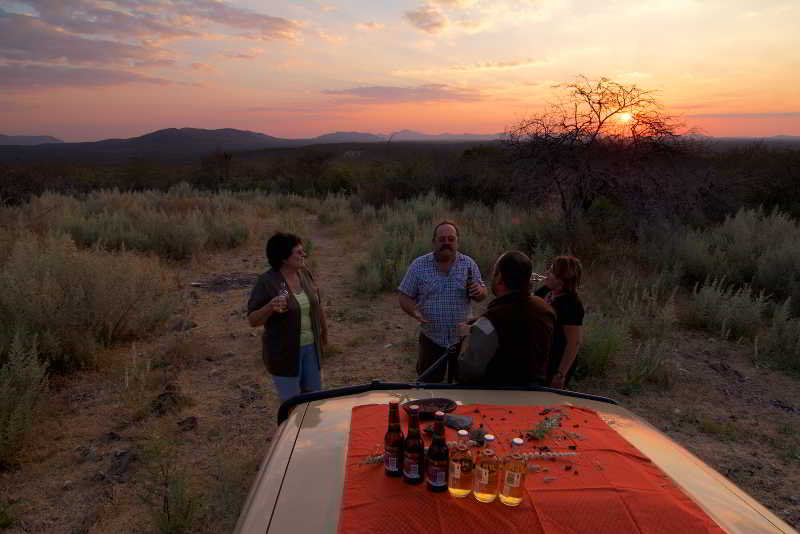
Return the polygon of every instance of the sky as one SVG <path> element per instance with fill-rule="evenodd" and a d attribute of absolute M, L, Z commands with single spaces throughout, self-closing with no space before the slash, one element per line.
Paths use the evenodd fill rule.
<path fill-rule="evenodd" d="M 539 112 L 558 97 L 557 85 L 574 81 L 577 76 L 600 77 L 654 91 L 665 112 L 709 136 L 800 135 L 800 2 L 794 0 L 299 0 L 0 0 L 0 133 L 8 135 L 51 135 L 69 142 L 131 137 L 167 127 L 234 128 L 299 139 L 336 131 L 387 133 L 407 128 L 427 133 L 498 133 Z"/>

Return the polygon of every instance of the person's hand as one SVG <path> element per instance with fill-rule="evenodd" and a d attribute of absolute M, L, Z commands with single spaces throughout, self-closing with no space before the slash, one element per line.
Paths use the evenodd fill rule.
<path fill-rule="evenodd" d="M 278 295 L 269 301 L 267 305 L 272 312 L 281 313 L 287 311 L 287 297 L 284 295 Z"/>
<path fill-rule="evenodd" d="M 463 323 L 459 323 L 457 326 L 457 333 L 458 337 L 463 338 L 468 336 L 470 332 L 471 325 L 469 323 L 465 322 Z"/>
<path fill-rule="evenodd" d="M 424 318 L 424 317 L 418 308 L 415 308 L 412 317 L 417 320 L 420 324 L 425 324 L 429 322 L 428 320 Z"/>
<path fill-rule="evenodd" d="M 565 385 L 565 375 L 559 372 L 552 377 L 550 385 L 551 387 L 559 389 L 563 389 Z"/>

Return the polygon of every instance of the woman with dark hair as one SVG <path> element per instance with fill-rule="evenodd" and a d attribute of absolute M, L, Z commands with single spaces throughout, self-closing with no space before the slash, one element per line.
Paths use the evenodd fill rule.
<path fill-rule="evenodd" d="M 264 326 L 262 341 L 262 357 L 276 387 L 281 402 L 295 395 L 321 389 L 321 359 L 324 348 L 327 344 L 327 327 L 319 290 L 305 264 L 305 253 L 301 239 L 294 234 L 278 232 L 269 239 L 266 246 L 266 255 L 271 268 L 259 277 L 250 295 L 247 308 L 249 324 L 254 327 Z"/>
<path fill-rule="evenodd" d="M 548 365 L 548 381 L 552 387 L 561 388 L 568 386 L 576 366 L 576 358 L 581 339 L 584 310 L 583 304 L 578 294 L 582 272 L 581 261 L 572 256 L 557 256 L 547 272 L 542 286 L 534 294 L 542 298 L 555 309 L 557 317 Z"/>

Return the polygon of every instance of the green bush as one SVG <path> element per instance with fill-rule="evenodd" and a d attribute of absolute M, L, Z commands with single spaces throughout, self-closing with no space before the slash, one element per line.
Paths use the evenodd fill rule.
<path fill-rule="evenodd" d="M 249 202 L 225 192 L 212 195 L 199 193 L 184 184 L 171 188 L 169 193 L 147 191 L 135 193 L 123 193 L 115 190 L 94 192 L 81 201 L 70 197 L 48 194 L 35 198 L 19 211 L 20 226 L 40 234 L 52 231 L 69 233 L 80 247 L 98 247 L 110 250 L 132 250 L 156 253 L 163 257 L 180 260 L 187 259 L 203 249 L 223 249 L 236 247 L 246 242 L 249 236 L 246 214 Z"/>
<path fill-rule="evenodd" d="M 790 300 L 788 299 L 775 310 L 771 323 L 764 333 L 755 339 L 754 346 L 755 357 L 756 361 L 764 361 L 787 371 L 800 374 L 800 319 L 792 319 L 790 315 Z"/>
<path fill-rule="evenodd" d="M 768 303 L 766 296 L 763 292 L 757 292 L 749 286 L 745 286 L 737 288 L 726 284 L 724 279 L 709 281 L 702 285 L 697 283 L 686 307 L 685 320 L 687 326 L 712 331 L 726 339 L 754 338 L 762 327 L 764 314 L 767 309 Z"/>
<path fill-rule="evenodd" d="M 64 235 L 49 235 L 42 239 L 27 233 L 16 242 L 7 261 L 0 269 L 0 325 L 0 343 L 9 343 L 11 334 L 10 324 L 37 334 L 40 353 L 58 370 L 67 371 L 92 365 L 96 344 L 108 345 L 122 339 L 142 336 L 177 311 L 168 273 L 156 259 L 142 256 L 129 252 L 110 252 L 97 249 L 79 249 L 69 237 Z"/>
<path fill-rule="evenodd" d="M 643 389 L 646 384 L 653 384 L 664 389 L 669 388 L 672 383 L 672 375 L 668 360 L 667 346 L 663 341 L 651 340 L 637 347 L 626 367 L 625 380 L 620 389 L 622 393 L 627 394 L 635 393 Z"/>
<path fill-rule="evenodd" d="M 727 217 L 722 224 L 707 229 L 686 231 L 674 234 L 662 245 L 661 261 L 678 262 L 682 267 L 682 275 L 686 281 L 693 284 L 709 279 L 725 279 L 730 286 L 739 287 L 749 285 L 758 290 L 762 290 L 779 298 L 785 298 L 793 293 L 800 282 L 800 225 L 788 215 L 777 210 L 767 214 L 761 209 L 742 209 L 734 215 Z"/>
<path fill-rule="evenodd" d="M 8 350 L 0 350 L 0 466 L 11 461 L 24 445 L 24 440 L 31 427 L 33 414 L 38 402 L 47 389 L 46 365 L 40 361 L 35 339 L 26 348 L 23 344 L 22 335 L 17 331 Z"/>
<path fill-rule="evenodd" d="M 614 364 L 615 360 L 629 345 L 629 325 L 626 319 L 613 317 L 600 313 L 594 313 L 584 325 L 583 339 L 578 354 L 579 365 L 576 369 L 576 377 L 591 376 L 604 376 Z"/>

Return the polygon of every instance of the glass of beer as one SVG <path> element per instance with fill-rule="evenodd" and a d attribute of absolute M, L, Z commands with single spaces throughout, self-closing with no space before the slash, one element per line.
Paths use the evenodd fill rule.
<path fill-rule="evenodd" d="M 288 288 L 286 282 L 281 282 L 279 294 L 281 304 L 280 313 L 285 313 L 288 309 L 288 297 L 289 293 Z"/>

